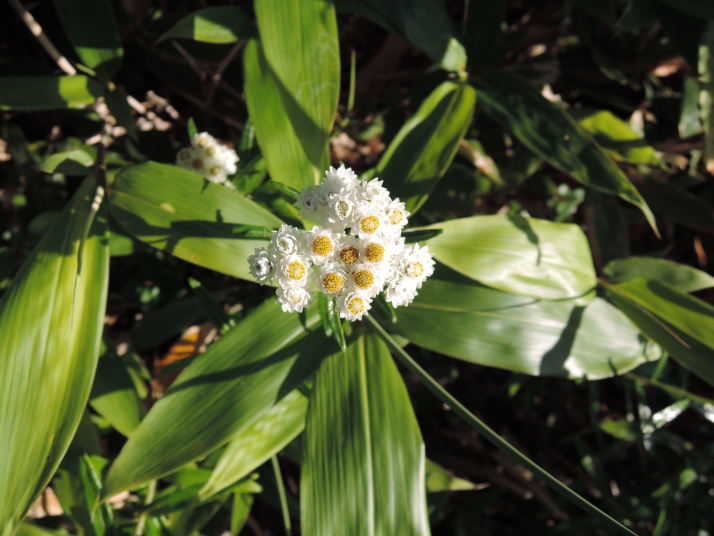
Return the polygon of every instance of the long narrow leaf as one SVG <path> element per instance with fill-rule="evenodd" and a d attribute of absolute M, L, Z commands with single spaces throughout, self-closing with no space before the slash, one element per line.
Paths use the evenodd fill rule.
<path fill-rule="evenodd" d="M 374 336 L 363 336 L 351 345 L 345 354 L 339 353 L 327 358 L 318 372 L 308 411 L 303 469 L 301 480 L 301 508 L 303 533 L 318 536 L 337 535 L 429 535 L 426 512 L 424 474 L 424 447 L 405 387 L 384 343 Z"/>
<path fill-rule="evenodd" d="M 298 315 L 286 314 L 271 299 L 246 318 L 190 365 L 152 409 L 133 433 L 110 469 L 103 492 L 104 497 L 139 485 L 167 474 L 223 445 L 262 418 L 285 396 L 316 370 L 323 356 L 335 350 L 334 344 L 318 329 L 319 315 L 313 310 L 302 320 Z"/>
<path fill-rule="evenodd" d="M 0 466 L 0 534 L 13 534 L 28 508 L 50 479 L 62 459 L 76 430 L 88 399 L 96 366 L 105 308 L 109 257 L 106 222 L 103 208 L 95 219 L 103 193 L 88 179 L 26 261 L 0 303 L 0 339 L 3 343 L 3 352 L 0 358 L 0 459 L 4 460 Z"/>

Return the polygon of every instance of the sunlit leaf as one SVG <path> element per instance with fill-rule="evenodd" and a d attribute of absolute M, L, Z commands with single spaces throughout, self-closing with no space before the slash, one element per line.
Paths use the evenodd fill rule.
<path fill-rule="evenodd" d="M 199 493 L 199 498 L 205 499 L 222 491 L 237 482 L 281 450 L 304 429 L 308 402 L 307 397 L 298 390 L 294 390 L 275 405 L 257 421 L 231 440 L 219 459 L 209 479 Z"/>
<path fill-rule="evenodd" d="M 62 108 L 73 108 L 92 103 L 103 94 L 103 88 L 98 82 L 86 76 L 80 75 L 73 76 L 44 76 L 22 77 L 0 77 L 0 109 L 7 110 L 48 110 Z"/>
<path fill-rule="evenodd" d="M 453 269 L 477 281 L 501 290 L 547 299 L 575 298 L 588 292 L 595 287 L 595 273 L 587 240 L 581 229 L 576 225 L 555 223 L 544 220 L 514 216 L 491 215 L 451 220 L 434 224 L 433 228 L 443 229 L 443 233 L 431 239 L 427 244 L 438 260 Z"/>
<path fill-rule="evenodd" d="M 645 278 L 664 282 L 683 292 L 693 292 L 714 286 L 714 277 L 702 271 L 687 265 L 663 259 L 643 257 L 631 257 L 612 261 L 604 269 L 604 273 L 612 283 L 620 283 L 639 278 Z"/>
<path fill-rule="evenodd" d="M 109 0 L 54 0 L 54 5 L 66 34 L 83 64 L 105 78 L 112 78 L 120 68 L 123 54 L 117 23 L 114 16 L 112 4 Z"/>
<path fill-rule="evenodd" d="M 363 336 L 349 346 L 346 354 L 338 353 L 326 359 L 318 371 L 308 412 L 301 483 L 301 513 L 303 533 L 318 535 L 351 534 L 358 535 L 424 535 L 429 533 L 425 500 L 424 475 L 424 447 L 405 387 L 386 346 L 376 336 Z"/>
<path fill-rule="evenodd" d="M 440 178 L 452 161 L 471 121 L 476 100 L 476 93 L 472 87 L 464 82 L 447 81 L 438 86 L 427 98 L 413 116 L 405 123 L 383 155 L 377 168 L 377 173 L 394 197 L 399 197 L 409 211 L 414 212 L 424 203 Z"/>
<path fill-rule="evenodd" d="M 184 38 L 206 43 L 223 44 L 233 43 L 241 39 L 249 38 L 255 36 L 255 28 L 251 20 L 242 9 L 236 6 L 219 6 L 201 9 L 184 17 L 161 36 L 157 42 L 172 38 Z"/>
<path fill-rule="evenodd" d="M 251 39 L 246 45 L 243 56 L 244 62 L 246 103 L 259 145 L 264 156 L 271 178 L 288 186 L 300 189 L 316 183 L 317 171 L 311 164 L 300 141 L 297 131 L 286 114 L 279 90 L 276 75 L 266 62 L 260 42 Z"/>
<path fill-rule="evenodd" d="M 661 354 L 657 347 L 646 344 L 639 332 L 622 313 L 602 299 L 597 298 L 585 306 L 575 300 L 543 301 L 507 293 L 479 285 L 442 267 L 438 267 L 436 273 L 424 283 L 413 303 L 406 307 L 397 308 L 398 323 L 384 325 L 413 343 L 443 354 L 480 364 L 528 374 L 593 379 L 608 377 L 631 369 L 642 363 L 659 358 Z"/>
<path fill-rule="evenodd" d="M 3 353 L 0 359 L 0 457 L 4 460 L 0 467 L 0 488 L 3 492 L 0 502 L 0 532 L 12 534 L 35 499 L 44 488 L 60 463 L 76 430 L 88 399 L 97 362 L 100 337 L 103 325 L 108 273 L 108 248 L 106 244 L 106 219 L 102 208 L 95 219 L 102 196 L 89 178 L 80 188 L 72 200 L 26 261 L 0 303 L 0 338 L 3 342 Z"/>
<path fill-rule="evenodd" d="M 482 74 L 475 83 L 479 93 L 479 101 L 489 115 L 501 123 L 527 147 L 554 167 L 568 174 L 580 182 L 604 192 L 618 196 L 641 209 L 652 227 L 656 228 L 653 215 L 639 193 L 626 176 L 604 152 L 588 133 L 581 127 L 559 106 L 549 101 L 520 77 L 503 71 Z"/>
<path fill-rule="evenodd" d="M 329 0 L 302 0 L 298 2 L 285 2 L 281 0 L 256 0 L 255 9 L 266 70 L 271 72 L 286 113 L 310 162 L 320 172 L 324 171 L 328 158 L 327 142 L 334 123 L 339 94 L 340 80 L 340 64 L 336 17 L 333 2 Z M 281 177 L 273 177 L 278 181 L 290 184 Z"/>
<path fill-rule="evenodd" d="M 193 173 L 174 166 L 149 162 L 123 169 L 110 187 L 110 212 L 125 230 L 140 240 L 190 262 L 243 279 L 251 279 L 247 258 L 257 249 L 268 244 L 265 240 L 243 239 L 236 236 L 234 229 L 243 225 L 279 226 L 282 222 L 272 214 L 244 196 L 221 185 L 215 184 Z"/>
<path fill-rule="evenodd" d="M 223 445 L 256 423 L 317 368 L 323 356 L 335 350 L 334 343 L 325 337 L 318 325 L 320 316 L 312 309 L 303 320 L 296 314 L 285 314 L 271 298 L 213 345 L 188 367 L 152 409 L 133 433 L 110 469 L 103 493 L 104 498 L 167 474 Z"/>

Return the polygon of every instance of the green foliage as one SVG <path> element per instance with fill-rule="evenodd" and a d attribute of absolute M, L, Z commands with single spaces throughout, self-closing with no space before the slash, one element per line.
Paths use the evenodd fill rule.
<path fill-rule="evenodd" d="M 0 198 L 0 459 L 0 535 L 215 535 L 242 531 L 313 534 L 485 534 L 695 534 L 714 523 L 711 508 L 714 437 L 714 284 L 713 89 L 714 11 L 697 0 L 575 0 L 544 6 L 517 1 L 371 0 L 266 0 L 196 9 L 186 4 L 56 0 L 32 5 L 0 3 Z M 286 313 L 274 302 L 275 289 L 256 286 L 247 259 L 284 223 L 310 230 L 294 205 L 302 189 L 319 183 L 327 168 L 345 164 L 365 180 L 378 179 L 410 211 L 404 242 L 429 247 L 437 266 L 408 307 L 395 307 L 380 295 L 362 323 L 342 320 L 335 300 L 322 294 L 302 313 Z M 240 160 L 225 178 L 203 160 L 235 150 Z M 198 146 L 188 162 L 176 153 L 205 131 L 220 141 L 217 147 Z"/>

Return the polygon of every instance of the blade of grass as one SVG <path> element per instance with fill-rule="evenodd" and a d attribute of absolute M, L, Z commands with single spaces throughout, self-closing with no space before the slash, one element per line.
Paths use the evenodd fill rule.
<path fill-rule="evenodd" d="M 279 463 L 277 456 L 271 456 L 271 462 L 278 490 L 281 510 L 285 532 L 286 536 L 291 536 L 292 534 L 290 515 L 287 501 L 287 497 L 283 480 Z"/>
<path fill-rule="evenodd" d="M 447 391 L 402 349 L 399 345 L 372 316 L 366 316 L 367 320 L 379 335 L 393 351 L 394 356 L 411 372 L 435 395 L 452 409 L 457 415 L 497 448 L 517 461 L 566 499 L 587 512 L 599 518 L 612 528 L 623 534 L 637 536 L 635 533 L 607 514 L 576 493 L 522 453 L 493 430 L 485 423 L 473 414 Z"/>

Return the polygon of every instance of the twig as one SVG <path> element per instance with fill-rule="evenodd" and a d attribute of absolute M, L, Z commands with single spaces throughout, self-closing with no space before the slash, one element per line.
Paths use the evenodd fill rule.
<path fill-rule="evenodd" d="M 7 0 L 15 10 L 31 32 L 37 39 L 42 46 L 64 72 L 69 75 L 76 75 L 77 71 L 65 57 L 59 52 L 46 35 L 42 28 L 29 11 L 24 8 L 18 0 Z"/>

